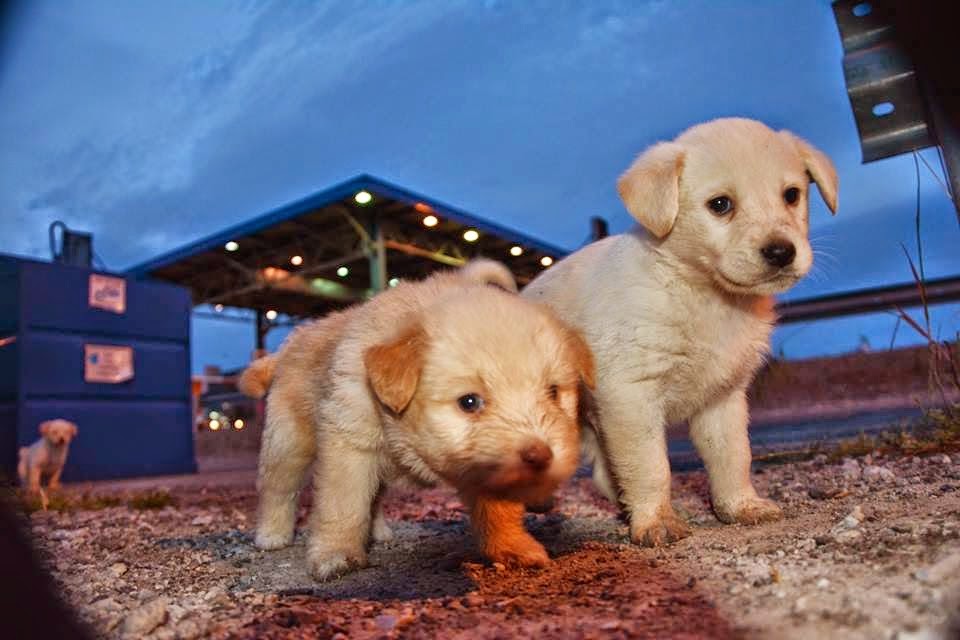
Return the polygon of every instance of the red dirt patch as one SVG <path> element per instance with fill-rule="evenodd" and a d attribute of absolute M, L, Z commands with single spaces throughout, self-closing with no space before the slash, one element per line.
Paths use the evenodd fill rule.
<path fill-rule="evenodd" d="M 710 600 L 696 589 L 695 582 L 678 578 L 629 547 L 590 544 L 577 553 L 558 558 L 551 567 L 541 571 L 513 571 L 470 563 L 463 566 L 477 589 L 461 597 L 405 601 L 333 600 L 324 598 L 294 597 L 278 601 L 276 610 L 234 632 L 214 636 L 238 640 L 258 638 L 333 638 L 341 634 L 354 638 L 394 637 L 399 638 L 495 638 L 512 637 L 561 638 L 733 638 L 731 626 L 721 617 Z"/>

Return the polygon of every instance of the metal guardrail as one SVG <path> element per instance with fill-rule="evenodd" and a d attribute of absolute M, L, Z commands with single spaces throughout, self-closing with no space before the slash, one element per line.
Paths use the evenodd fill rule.
<path fill-rule="evenodd" d="M 861 290 L 782 302 L 776 306 L 780 324 L 891 310 L 897 307 L 905 308 L 919 306 L 923 304 L 919 287 L 915 282 Z M 926 302 L 930 305 L 960 301 L 960 276 L 925 281 Z"/>

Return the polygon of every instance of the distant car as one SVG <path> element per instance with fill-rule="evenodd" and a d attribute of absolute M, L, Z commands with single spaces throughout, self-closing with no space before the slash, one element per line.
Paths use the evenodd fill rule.
<path fill-rule="evenodd" d="M 207 429 L 211 431 L 230 430 L 240 431 L 248 426 L 257 415 L 255 401 L 248 398 L 238 392 L 203 396 L 200 405 L 201 409 L 198 413 L 195 426 L 198 432 Z"/>

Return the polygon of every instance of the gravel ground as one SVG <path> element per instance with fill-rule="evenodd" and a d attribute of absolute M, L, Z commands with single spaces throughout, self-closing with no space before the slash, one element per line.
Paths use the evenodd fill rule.
<path fill-rule="evenodd" d="M 677 509 L 695 525 L 694 536 L 661 550 L 639 549 L 627 543 L 625 525 L 582 477 L 565 487 L 551 513 L 529 516 L 529 526 L 557 560 L 542 571 L 516 571 L 484 563 L 474 550 L 460 502 L 444 490 L 391 494 L 386 509 L 396 534 L 394 541 L 373 547 L 370 567 L 327 585 L 313 582 L 304 571 L 302 535 L 291 549 L 261 553 L 250 544 L 255 500 L 251 476 L 244 482 L 181 483 L 151 498 L 124 484 L 68 488 L 74 509 L 32 513 L 31 526 L 41 552 L 68 599 L 101 636 L 113 638 L 422 638 L 569 637 L 598 638 L 935 638 L 960 637 L 960 629 L 947 630 L 960 599 L 960 454 L 917 458 L 865 458 L 829 464 L 825 458 L 758 469 L 755 479 L 759 491 L 778 500 L 787 513 L 784 521 L 755 527 L 723 526 L 711 515 L 703 472 L 675 473 L 674 498 Z"/>

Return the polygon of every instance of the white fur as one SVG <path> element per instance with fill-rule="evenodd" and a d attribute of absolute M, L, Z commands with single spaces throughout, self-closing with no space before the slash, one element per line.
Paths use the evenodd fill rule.
<path fill-rule="evenodd" d="M 595 434 L 584 434 L 585 453 L 594 461 L 596 485 L 612 499 L 619 499 L 630 514 L 632 539 L 640 544 L 655 545 L 685 536 L 689 531 L 670 506 L 670 476 L 665 433 L 666 425 L 689 420 L 691 437 L 708 470 L 715 513 L 725 522 L 757 522 L 781 516 L 777 505 L 758 496 L 751 483 L 745 390 L 767 352 L 774 319 L 771 294 L 785 290 L 808 271 L 813 259 L 807 236 L 807 174 L 814 176 L 831 209 L 836 208 L 837 178 L 827 157 L 790 133 L 773 131 L 756 121 L 729 118 L 693 127 L 673 142 L 657 145 L 638 158 L 617 185 L 628 210 L 644 227 L 588 245 L 544 272 L 523 291 L 524 296 L 549 303 L 568 324 L 580 329 L 594 353 L 597 370 Z M 767 264 L 759 250 L 773 240 L 790 242 L 797 248 L 794 262 L 781 269 Z M 734 213 L 720 217 L 706 206 L 710 200 L 724 194 L 734 199 Z M 784 188 L 798 187 L 802 195 L 793 206 L 785 203 Z"/>

